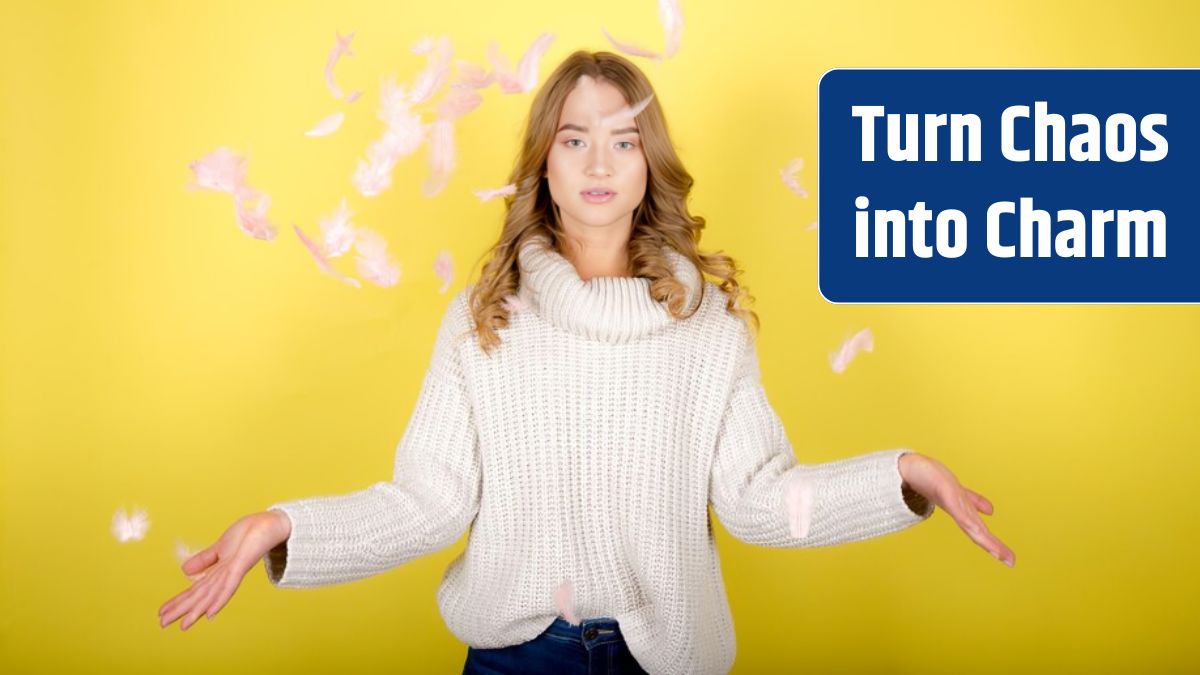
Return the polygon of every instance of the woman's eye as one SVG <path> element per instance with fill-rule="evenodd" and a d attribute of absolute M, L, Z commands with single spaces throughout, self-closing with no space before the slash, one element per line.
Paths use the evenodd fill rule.
<path fill-rule="evenodd" d="M 570 144 L 577 141 L 581 143 L 580 139 L 576 139 L 572 138 L 574 139 L 567 139 L 566 144 L 571 147 L 580 147 L 578 146 L 571 146 Z"/>
<path fill-rule="evenodd" d="M 617 144 L 620 145 L 625 145 L 629 146 L 628 149 L 634 149 L 635 146 L 633 142 L 627 141 L 622 141 Z"/>

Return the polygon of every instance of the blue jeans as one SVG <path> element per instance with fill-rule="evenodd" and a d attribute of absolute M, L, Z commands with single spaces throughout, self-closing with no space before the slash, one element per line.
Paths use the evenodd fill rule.
<path fill-rule="evenodd" d="M 573 625 L 560 617 L 541 634 L 530 641 L 502 648 L 480 649 L 469 647 L 463 675 L 506 675 L 518 673 L 532 675 L 647 675 L 629 651 L 615 619 L 607 618 L 584 619 L 581 625 Z"/>

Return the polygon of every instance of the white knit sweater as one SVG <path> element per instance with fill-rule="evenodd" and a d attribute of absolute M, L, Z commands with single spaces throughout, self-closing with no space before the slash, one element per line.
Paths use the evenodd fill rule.
<path fill-rule="evenodd" d="M 485 356 L 471 333 L 466 289 L 454 297 L 444 315 L 415 409 L 396 451 L 393 479 L 353 493 L 280 502 L 267 508 L 285 512 L 292 522 L 291 538 L 263 558 L 270 581 L 278 587 L 311 587 L 353 581 L 391 569 L 452 544 L 470 527 L 466 550 L 451 562 L 436 592 L 446 625 L 462 642 L 477 648 L 498 648 L 531 640 L 562 614 L 617 619 L 633 656 L 652 675 L 729 672 L 735 657 L 734 631 L 708 511 L 710 502 L 725 528 L 740 541 L 770 547 L 828 546 L 896 533 L 932 515 L 932 505 L 915 514 L 903 499 L 897 461 L 906 449 L 886 450 L 821 464 L 798 465 L 780 420 L 761 387 L 755 347 L 743 322 L 725 311 L 726 295 L 683 256 L 666 249 L 696 314 L 677 321 L 649 295 L 649 278 L 599 277 L 583 282 L 570 262 L 537 239 L 520 249 L 522 308 L 514 312 L 497 351 Z"/>

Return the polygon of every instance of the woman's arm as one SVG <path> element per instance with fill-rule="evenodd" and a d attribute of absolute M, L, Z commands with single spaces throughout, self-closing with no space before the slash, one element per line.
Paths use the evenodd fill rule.
<path fill-rule="evenodd" d="M 718 518 L 732 535 L 747 543 L 771 547 L 807 547 L 828 546 L 881 536 L 906 528 L 931 516 L 934 507 L 918 495 L 906 493 L 899 468 L 899 459 L 912 451 L 905 449 L 885 450 L 820 464 L 798 465 L 782 423 L 762 388 L 755 345 L 748 339 L 718 435 L 710 479 L 710 498 Z"/>
<path fill-rule="evenodd" d="M 457 346 L 470 327 L 465 289 L 451 302 L 439 328 L 431 360 L 410 420 L 396 451 L 393 479 L 350 494 L 307 498 L 273 504 L 267 510 L 284 514 L 292 525 L 288 539 L 271 550 L 263 559 L 269 580 L 278 587 L 308 587 L 347 582 L 377 574 L 454 543 L 473 520 L 478 510 L 481 486 L 481 472 L 474 421 Z"/>

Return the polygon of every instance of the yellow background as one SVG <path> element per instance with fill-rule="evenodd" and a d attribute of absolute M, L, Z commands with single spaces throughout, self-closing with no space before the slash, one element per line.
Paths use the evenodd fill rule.
<path fill-rule="evenodd" d="M 239 517 L 282 499 L 349 492 L 391 477 L 393 451 L 410 413 L 448 297 L 477 276 L 477 258 L 498 233 L 502 205 L 479 202 L 470 191 L 504 183 L 531 96 L 484 91 L 484 105 L 458 123 L 458 169 L 440 197 L 422 198 L 426 150 L 400 163 L 391 191 L 365 200 L 350 185 L 354 163 L 383 129 L 374 114 L 381 75 L 409 83 L 426 62 L 408 50 L 423 35 L 448 34 L 460 58 L 483 64 L 490 38 L 514 61 L 543 30 L 558 35 L 540 67 L 540 79 L 574 48 L 608 49 L 601 30 L 655 48 L 663 44 L 654 1 L 595 3 L 40 2 L 3 4 L 0 196 L 0 672 L 459 672 L 466 652 L 437 614 L 435 587 L 464 542 L 379 576 L 344 586 L 301 591 L 272 589 L 258 566 L 215 621 L 160 631 L 155 610 L 187 585 L 173 556 L 176 539 L 199 550 Z M 1016 569 L 1007 569 L 969 541 L 945 512 L 899 535 L 829 549 L 777 550 L 744 546 L 718 527 L 719 546 L 737 628 L 736 672 L 1159 672 L 1200 667 L 1196 522 L 1200 311 L 1194 306 L 830 305 L 816 288 L 816 98 L 818 77 L 831 67 L 1164 67 L 1197 65 L 1196 3 L 732 3 L 683 1 L 686 25 L 679 56 L 659 65 L 637 58 L 656 87 L 684 161 L 696 179 L 692 210 L 710 219 L 703 245 L 735 255 L 761 315 L 763 380 L 802 462 L 824 461 L 878 449 L 907 446 L 938 459 L 997 505 L 989 526 L 1018 553 Z M 399 286 L 356 290 L 320 274 L 290 229 L 293 222 L 310 231 L 345 196 L 362 224 L 386 236 L 404 269 Z M 267 244 L 239 232 L 227 194 L 187 191 L 188 163 L 222 144 L 249 155 L 249 183 L 269 193 L 280 238 Z M 368 92 L 352 106 L 332 99 L 321 74 L 336 31 L 356 31 L 353 50 L 334 70 L 340 86 Z M 877 348 L 835 376 L 826 357 L 846 336 L 866 326 L 875 332 Z M 108 530 L 115 509 L 146 507 L 153 522 L 145 541 L 119 545 Z M 802 200 L 783 187 L 777 171 L 797 155 L 807 161 L 799 179 L 814 195 Z M 431 265 L 442 247 L 453 252 L 458 276 L 445 296 Z M 336 109 L 348 119 L 334 136 L 308 139 L 303 132 Z"/>

